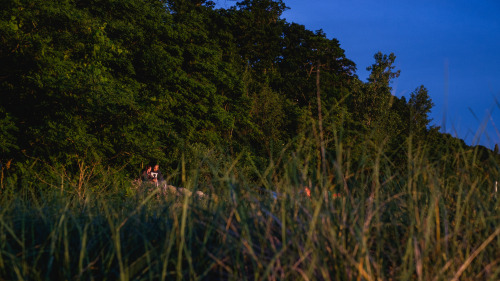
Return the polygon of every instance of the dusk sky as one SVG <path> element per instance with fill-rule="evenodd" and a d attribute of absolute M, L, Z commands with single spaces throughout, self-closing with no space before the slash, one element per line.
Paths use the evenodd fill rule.
<path fill-rule="evenodd" d="M 392 83 L 394 96 L 407 96 L 420 85 L 426 86 L 435 105 L 431 113 L 432 125 L 440 126 L 452 135 L 462 138 L 469 144 L 481 144 L 492 148 L 495 143 L 500 143 L 500 0 L 467 1 L 463 0 L 421 0 L 417 1 L 393 0 L 284 0 L 289 9 L 281 16 L 289 22 L 294 22 L 305 25 L 307 29 L 315 31 L 321 28 L 329 38 L 337 38 L 347 57 L 356 63 L 358 76 L 365 82 L 368 75 L 366 68 L 374 62 L 373 55 L 379 51 L 388 54 L 392 52 L 396 55 L 396 68 L 401 70 L 401 76 Z M 230 7 L 235 1 L 216 1 L 220 6 Z"/>

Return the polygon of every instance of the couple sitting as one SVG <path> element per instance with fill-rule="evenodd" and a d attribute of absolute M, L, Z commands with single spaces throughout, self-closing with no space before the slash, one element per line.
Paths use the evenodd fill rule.
<path fill-rule="evenodd" d="M 160 182 L 164 181 L 164 177 L 162 173 L 159 169 L 159 165 L 157 164 L 153 166 L 151 165 L 146 166 L 146 167 L 141 176 L 143 182 L 150 182 L 158 184 Z"/>

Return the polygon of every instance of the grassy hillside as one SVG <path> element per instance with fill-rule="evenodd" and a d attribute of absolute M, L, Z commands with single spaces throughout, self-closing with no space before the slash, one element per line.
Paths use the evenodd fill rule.
<path fill-rule="evenodd" d="M 2 190 L 0 214 L 0 279 L 37 280 L 73 279 L 94 280 L 405 280 L 499 280 L 500 205 L 493 188 L 500 171 L 491 157 L 479 159 L 476 150 L 451 151 L 442 157 L 449 161 L 429 161 L 425 148 L 408 152 L 407 174 L 397 173 L 378 153 L 369 156 L 353 170 L 348 151 L 338 151 L 329 177 L 320 173 L 321 167 L 315 167 L 318 173 L 308 174 L 311 156 L 302 146 L 292 150 L 285 149 L 279 158 L 262 166 L 249 167 L 244 155 L 234 159 L 214 156 L 214 151 L 205 151 L 205 159 L 187 158 L 186 162 L 198 162 L 198 168 L 175 171 L 169 175 L 169 181 L 184 175 L 184 187 L 191 190 L 202 189 L 208 196 L 203 198 L 165 194 L 157 186 L 101 182 L 106 188 L 75 182 L 62 181 L 43 190 L 30 186 L 5 186 Z M 312 192 L 308 198 L 303 191 L 304 185 L 310 185 Z"/>

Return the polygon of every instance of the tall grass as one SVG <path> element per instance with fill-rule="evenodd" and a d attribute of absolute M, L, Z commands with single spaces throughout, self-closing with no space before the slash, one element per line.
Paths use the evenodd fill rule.
<path fill-rule="evenodd" d="M 197 163 L 191 171 L 178 171 L 183 177 L 185 187 L 192 190 L 201 189 L 210 196 L 204 198 L 166 194 L 152 186 L 123 186 L 123 182 L 106 182 L 106 191 L 79 180 L 61 180 L 42 189 L 36 183 L 36 178 L 20 191 L 18 186 L 4 187 L 0 200 L 0 279 L 11 280 L 494 280 L 500 279 L 500 206 L 493 189 L 495 181 L 500 178 L 498 164 L 494 158 L 479 162 L 476 150 L 451 151 L 439 161 L 430 161 L 427 148 L 407 149 L 407 168 L 396 167 L 386 158 L 380 146 L 369 143 L 372 154 L 353 164 L 348 150 L 343 151 L 340 145 L 329 163 L 329 175 L 322 174 L 314 155 L 306 144 L 287 149 L 263 168 L 241 155 L 233 159 L 218 158 L 189 160 Z M 210 188 L 199 183 L 206 174 L 210 175 Z M 310 199 L 302 190 L 305 185 L 310 185 L 312 192 Z"/>

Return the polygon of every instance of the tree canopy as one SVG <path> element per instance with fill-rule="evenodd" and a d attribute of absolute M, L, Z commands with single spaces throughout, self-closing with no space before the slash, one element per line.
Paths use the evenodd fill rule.
<path fill-rule="evenodd" d="M 418 87 L 408 100 L 391 95 L 391 81 L 400 75 L 394 64 L 395 54 L 376 53 L 368 81 L 362 81 L 356 76 L 356 64 L 347 58 L 338 40 L 328 38 L 323 31 L 310 31 L 300 24 L 288 22 L 280 17 L 286 6 L 282 0 L 245 0 L 228 9 L 216 9 L 213 2 L 201 0 L 64 0 L 3 0 L 0 4 L 0 161 L 24 162 L 28 159 L 38 159 L 70 165 L 76 161 L 96 161 L 105 166 L 124 167 L 129 175 L 136 175 L 136 166 L 152 159 L 168 164 L 174 163 L 187 144 L 201 144 L 234 154 L 246 151 L 255 157 L 268 158 L 301 135 L 324 133 L 324 144 L 329 154 L 335 151 L 334 137 L 341 135 L 353 151 L 360 151 L 366 144 L 359 141 L 368 136 L 375 142 L 387 144 L 386 150 L 390 155 L 407 148 L 407 139 L 431 142 L 430 146 L 447 142 L 448 136 L 439 133 L 439 128 L 430 127 L 429 115 L 433 102 L 424 86 Z M 317 129 L 319 118 L 324 125 Z"/>

